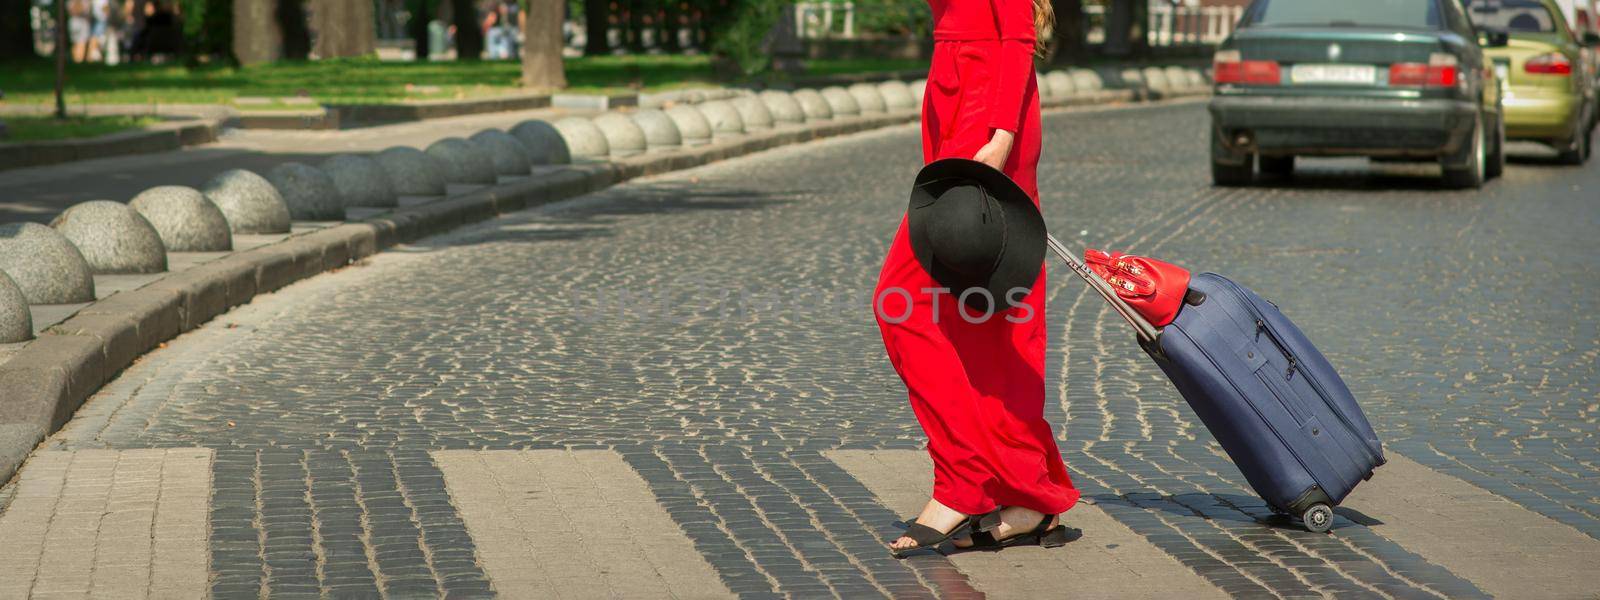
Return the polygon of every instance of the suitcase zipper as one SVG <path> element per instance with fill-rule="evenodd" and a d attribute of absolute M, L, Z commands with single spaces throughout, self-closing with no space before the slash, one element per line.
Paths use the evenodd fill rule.
<path fill-rule="evenodd" d="M 1265 331 L 1268 337 L 1290 363 L 1285 377 L 1290 377 L 1297 370 L 1298 360 L 1279 338 L 1275 330 L 1235 282 L 1219 277 L 1226 281 L 1231 292 L 1238 298 L 1255 320 L 1258 331 Z M 1353 436 L 1361 442 L 1361 446 L 1369 455 L 1369 460 L 1375 460 L 1379 453 L 1374 451 L 1344 413 L 1331 400 L 1315 376 L 1309 370 L 1304 372 L 1306 380 L 1315 393 Z"/>

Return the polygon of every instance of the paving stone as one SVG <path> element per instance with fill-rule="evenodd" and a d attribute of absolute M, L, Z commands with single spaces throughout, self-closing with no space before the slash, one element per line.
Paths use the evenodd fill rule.
<path fill-rule="evenodd" d="M 430 598 L 494 542 L 439 505 L 447 478 L 423 450 L 484 454 L 598 449 L 618 454 L 663 511 L 729 592 L 743 595 L 977 597 L 989 570 L 934 556 L 894 562 L 881 547 L 900 515 L 824 454 L 838 449 L 919 452 L 924 441 L 873 329 L 867 295 L 904 205 L 904 179 L 920 162 L 919 128 L 912 125 L 631 182 L 573 201 L 417 242 L 416 252 L 378 254 L 366 266 L 307 281 L 228 313 L 234 327 L 204 326 L 130 368 L 83 410 L 113 405 L 99 421 L 77 420 L 50 443 L 66 448 L 200 445 L 217 448 L 211 532 L 253 529 L 258 505 L 299 476 L 318 523 L 359 535 L 363 555 L 423 543 L 430 561 L 396 568 Z M 1587 279 L 1552 257 L 1589 255 L 1594 205 L 1571 188 L 1600 186 L 1596 172 L 1513 164 L 1504 180 L 1475 193 L 1439 190 L 1429 169 L 1341 160 L 1307 161 L 1291 180 L 1242 189 L 1213 189 L 1205 178 L 1204 106 L 1178 103 L 1122 111 L 1087 111 L 1047 117 L 1040 190 L 1047 219 L 1071 245 L 1133 250 L 1232 275 L 1282 305 L 1339 366 L 1393 453 L 1595 540 L 1600 456 L 1593 398 L 1596 297 Z M 1055 269 L 1045 288 L 1050 301 L 1045 410 L 1075 481 L 1105 520 L 1224 593 L 1246 597 L 1485 597 L 1488 583 L 1474 581 L 1422 542 L 1401 543 L 1358 514 L 1342 511 L 1334 535 L 1311 535 L 1274 516 L 1112 314 L 1077 282 Z M 213 537 L 212 570 L 265 580 L 258 547 L 220 552 Z M 351 501 L 323 514 L 318 479 L 348 481 Z M 1028 569 L 1013 569 L 1018 588 L 1042 584 Z M 527 500 L 559 504 L 559 492 Z"/>

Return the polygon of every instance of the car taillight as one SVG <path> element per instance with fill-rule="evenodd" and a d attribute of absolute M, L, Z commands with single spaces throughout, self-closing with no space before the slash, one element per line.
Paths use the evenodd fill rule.
<path fill-rule="evenodd" d="M 1277 61 L 1259 60 L 1243 60 L 1241 52 L 1237 50 L 1217 51 L 1214 56 L 1214 81 L 1219 84 L 1276 85 L 1281 84 L 1281 70 Z"/>
<path fill-rule="evenodd" d="M 1389 70 L 1389 85 L 1394 86 L 1451 87 L 1456 85 L 1458 78 L 1458 63 L 1455 55 L 1443 53 L 1433 53 L 1428 63 L 1392 63 Z"/>
<path fill-rule="evenodd" d="M 1530 74 L 1540 74 L 1570 76 L 1572 69 L 1571 63 L 1565 55 L 1558 53 L 1550 53 L 1528 59 L 1524 64 L 1524 70 Z"/>

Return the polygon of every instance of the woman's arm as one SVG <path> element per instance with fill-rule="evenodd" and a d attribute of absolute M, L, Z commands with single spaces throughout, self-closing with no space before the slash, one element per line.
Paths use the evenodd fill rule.
<path fill-rule="evenodd" d="M 991 139 L 975 154 L 974 159 L 1001 170 L 1009 156 L 1022 115 L 1025 91 L 1029 77 L 1036 39 L 1032 0 L 989 0 L 998 21 L 1000 40 L 1000 47 L 996 65 L 995 81 L 989 93 L 988 112 L 990 116 L 988 125 L 993 131 Z"/>
<path fill-rule="evenodd" d="M 999 25 L 1000 45 L 997 67 L 996 80 L 990 99 L 989 127 L 1015 133 L 1021 120 L 1025 90 L 1029 79 L 1035 47 L 1036 38 L 1032 0 L 990 0 Z"/>

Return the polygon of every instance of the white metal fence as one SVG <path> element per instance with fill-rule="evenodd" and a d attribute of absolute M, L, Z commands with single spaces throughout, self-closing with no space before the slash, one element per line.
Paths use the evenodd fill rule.
<path fill-rule="evenodd" d="M 1239 6 L 1208 6 L 1174 5 L 1166 0 L 1152 0 L 1149 6 L 1148 43 L 1153 46 L 1211 45 L 1219 42 L 1232 32 L 1244 9 Z M 855 19 L 857 10 L 853 2 L 820 0 L 795 3 L 791 17 L 794 21 L 795 30 L 802 39 L 840 38 L 851 39 L 856 37 Z M 1086 40 L 1092 44 L 1104 43 L 1106 5 L 1085 3 L 1084 8 L 1085 14 Z"/>

